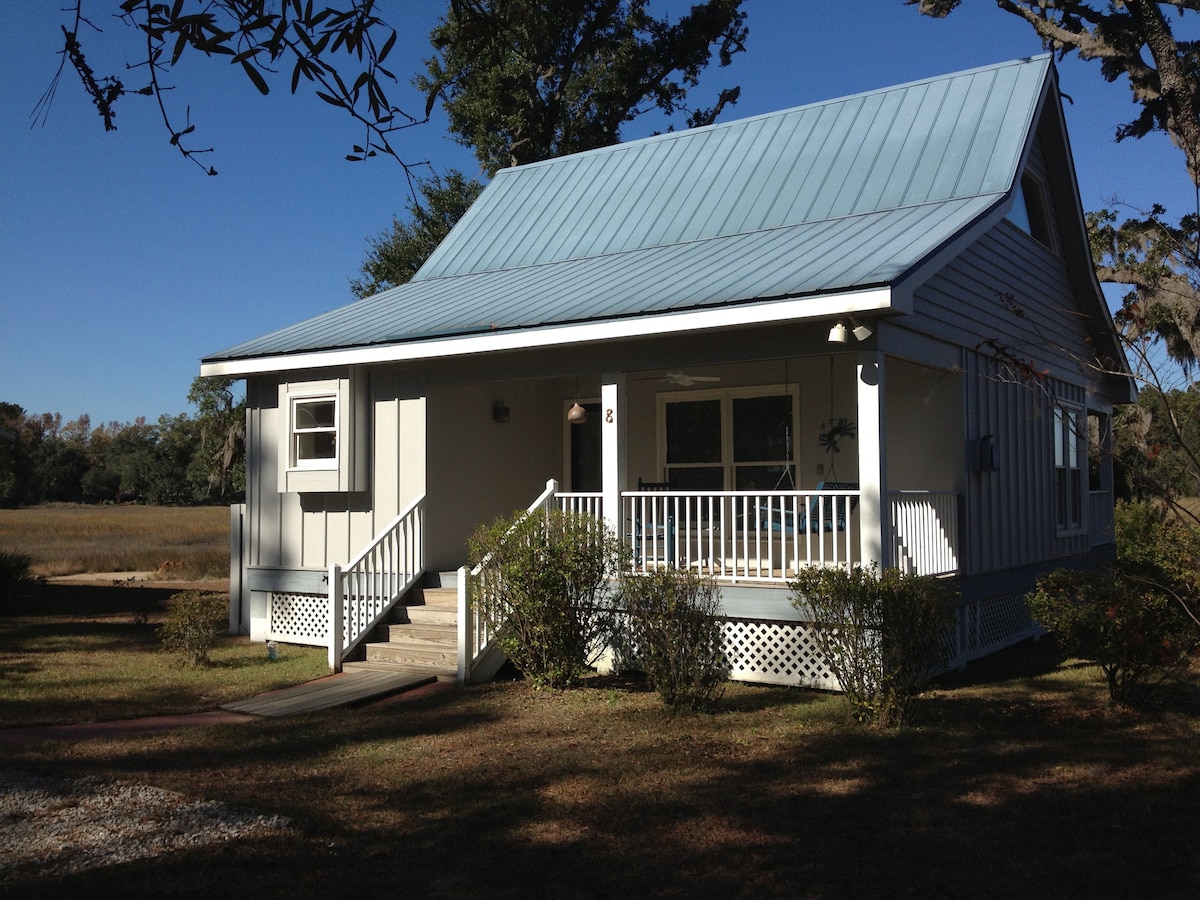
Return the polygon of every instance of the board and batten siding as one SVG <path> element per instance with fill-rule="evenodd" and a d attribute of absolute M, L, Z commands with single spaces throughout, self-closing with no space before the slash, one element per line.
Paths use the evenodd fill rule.
<path fill-rule="evenodd" d="M 247 516 L 251 537 L 248 566 L 322 571 L 334 563 L 344 563 L 360 551 L 406 506 L 424 492 L 425 398 L 411 395 L 397 378 L 375 369 L 359 388 L 369 390 L 367 436 L 370 442 L 370 479 L 366 491 L 313 493 L 278 491 L 279 444 L 287 439 L 287 410 L 279 408 L 277 380 L 268 377 L 247 379 L 247 464 L 256 475 L 247 482 Z"/>
<path fill-rule="evenodd" d="M 961 346 L 964 446 L 969 454 L 973 442 L 990 434 L 995 456 L 995 470 L 982 469 L 968 458 L 964 494 L 964 575 L 979 575 L 1039 563 L 1089 549 L 1086 533 L 1058 534 L 1055 522 L 1055 480 L 1052 436 L 1054 402 L 1066 403 L 1086 410 L 1089 390 L 1098 380 L 1089 333 L 1078 291 L 1090 289 L 1073 284 L 1062 254 L 1061 223 L 1047 191 L 1051 246 L 1045 245 L 1007 220 L 1000 222 L 915 291 L 913 321 L 925 335 Z M 1046 177 L 1039 143 L 1032 148 L 1027 165 L 1032 174 Z M 1029 377 L 1036 371 L 1050 373 L 1042 377 Z"/>

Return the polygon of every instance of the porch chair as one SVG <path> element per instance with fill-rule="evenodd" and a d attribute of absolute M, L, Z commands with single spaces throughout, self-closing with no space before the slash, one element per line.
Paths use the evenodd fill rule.
<path fill-rule="evenodd" d="M 655 525 L 653 534 L 646 534 L 642 517 L 643 503 L 639 502 L 635 504 L 634 518 L 632 532 L 635 563 L 641 563 L 641 551 L 645 540 L 664 540 L 667 560 L 674 560 L 675 523 L 669 498 L 665 498 L 662 504 L 663 514 Z M 648 482 L 639 477 L 637 488 L 638 492 L 656 492 L 673 490 L 670 482 Z"/>
<path fill-rule="evenodd" d="M 809 499 L 808 510 L 800 511 L 798 518 L 795 511 L 772 506 L 760 508 L 760 527 L 788 535 L 808 531 L 814 533 L 820 532 L 845 531 L 849 514 L 858 506 L 858 496 L 848 497 L 814 496 Z M 817 491 L 847 491 L 859 489 L 859 483 L 823 482 L 817 485 Z"/>

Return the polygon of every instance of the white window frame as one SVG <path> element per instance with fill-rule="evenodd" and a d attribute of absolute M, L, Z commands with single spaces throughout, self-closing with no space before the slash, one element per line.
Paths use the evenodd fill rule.
<path fill-rule="evenodd" d="M 1044 184 L 1039 177 L 1026 170 L 1018 180 L 1014 192 L 1014 202 L 1006 218 L 1013 225 L 1050 250 L 1056 250 L 1049 196 Z"/>
<path fill-rule="evenodd" d="M 290 394 L 289 432 L 290 436 L 290 468 L 312 470 L 337 470 L 343 441 L 339 426 L 340 420 L 340 401 L 337 393 L 317 393 L 313 394 Z M 332 425 L 303 428 L 299 423 L 298 408 L 305 404 L 332 403 L 333 407 Z M 334 454 L 330 457 L 305 457 L 301 455 L 301 446 L 302 436 L 309 434 L 333 434 Z"/>
<path fill-rule="evenodd" d="M 799 388 L 793 383 L 785 385 L 757 385 L 672 392 L 660 392 L 657 396 L 658 471 L 666 475 L 670 469 L 721 467 L 723 474 L 723 490 L 732 490 L 737 478 L 737 471 L 741 466 L 791 465 L 795 479 L 800 478 L 800 452 L 796 436 L 800 419 Z M 740 464 L 734 460 L 733 406 L 734 399 L 748 399 L 772 396 L 788 396 L 791 402 L 792 416 L 792 435 L 791 460 L 771 460 L 753 461 Z M 690 463 L 668 463 L 666 409 L 668 404 L 676 402 L 706 401 L 719 399 L 721 406 L 721 430 L 722 446 L 720 462 Z"/>
<path fill-rule="evenodd" d="M 1054 501 L 1056 529 L 1059 534 L 1075 533 L 1085 529 L 1087 520 L 1086 499 L 1088 473 L 1084 470 L 1088 460 L 1086 411 L 1081 408 L 1064 404 L 1055 404 L 1053 422 Z"/>
<path fill-rule="evenodd" d="M 370 481 L 370 448 L 368 379 L 356 366 L 342 372 L 329 373 L 328 377 L 293 381 L 282 380 L 279 385 L 278 417 L 272 433 L 278 454 L 278 489 L 280 493 L 348 493 L 368 490 Z M 331 402 L 334 406 L 334 427 L 321 426 L 322 431 L 333 434 L 334 457 L 330 458 L 303 458 L 299 452 L 300 435 L 313 432 L 298 428 L 297 409 L 307 402 Z"/>

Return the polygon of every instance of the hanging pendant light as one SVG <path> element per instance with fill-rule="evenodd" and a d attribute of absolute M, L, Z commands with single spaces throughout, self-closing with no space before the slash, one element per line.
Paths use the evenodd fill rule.
<path fill-rule="evenodd" d="M 573 406 L 569 410 L 567 414 L 567 420 L 572 425 L 580 425 L 586 423 L 588 417 L 585 409 L 579 402 L 579 378 L 577 375 L 576 382 L 576 400 Z"/>

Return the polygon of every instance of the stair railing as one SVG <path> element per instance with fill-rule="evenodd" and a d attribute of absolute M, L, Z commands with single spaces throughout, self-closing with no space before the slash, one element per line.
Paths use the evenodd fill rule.
<path fill-rule="evenodd" d="M 338 672 L 351 652 L 384 618 L 403 594 L 414 585 L 424 572 L 424 494 L 392 521 L 362 552 L 343 567 L 335 564 L 329 567 L 329 587 L 330 591 L 329 662 L 331 671 Z"/>
<path fill-rule="evenodd" d="M 457 666 L 459 683 L 467 683 L 474 677 L 483 680 L 490 678 L 503 662 L 504 658 L 495 643 L 496 631 L 479 613 L 477 599 L 486 587 L 491 557 L 487 556 L 471 570 L 461 566 L 457 571 L 458 605 L 458 655 Z M 556 508 L 557 480 L 549 479 L 544 491 L 528 508 L 517 524 L 538 512 L 550 512 Z"/>

